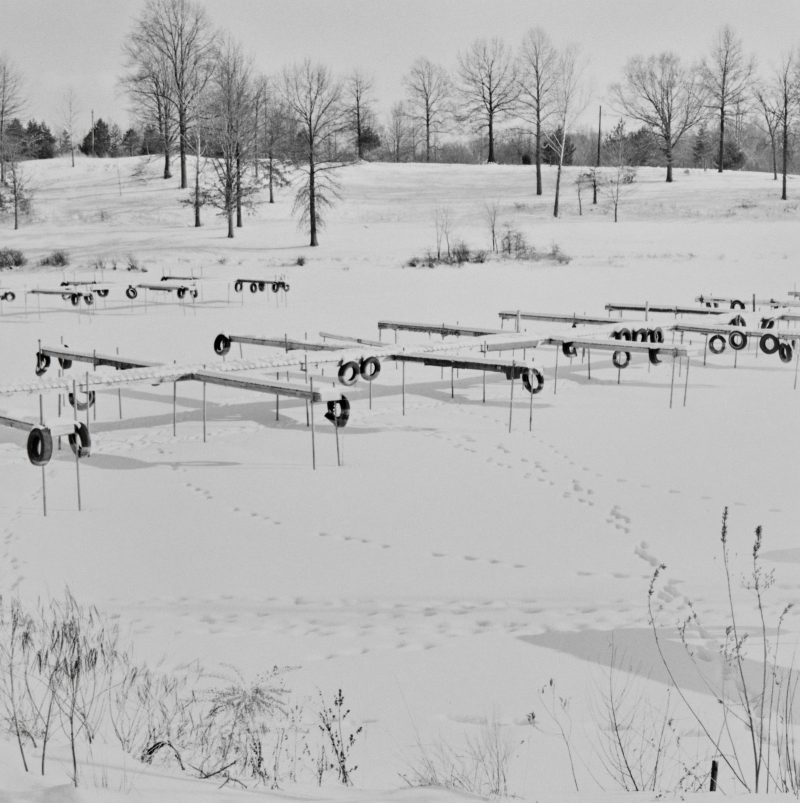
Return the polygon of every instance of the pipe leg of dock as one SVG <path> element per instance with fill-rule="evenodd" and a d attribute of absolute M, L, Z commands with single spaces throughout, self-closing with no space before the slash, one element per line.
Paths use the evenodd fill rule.
<path fill-rule="evenodd" d="M 529 432 L 532 432 L 533 414 L 533 393 L 530 393 L 529 408 Z"/>
<path fill-rule="evenodd" d="M 708 335 L 706 332 L 705 337 L 704 347 L 703 360 L 703 366 L 706 366 L 707 362 L 708 337 Z"/>
<path fill-rule="evenodd" d="M 796 363 L 795 367 L 794 386 L 794 390 L 797 390 L 798 380 L 798 361 L 800 361 L 800 348 L 796 348 Z"/>
<path fill-rule="evenodd" d="M 279 421 L 279 394 L 276 393 L 276 406 L 275 411 L 276 421 Z"/>
<path fill-rule="evenodd" d="M 451 391 L 451 399 L 455 398 L 454 397 L 454 368 L 451 364 L 451 375 L 450 379 Z"/>
<path fill-rule="evenodd" d="M 670 392 L 670 401 L 669 406 L 672 410 L 673 402 L 674 385 L 675 373 L 675 368 L 676 356 L 673 351 L 672 364 L 672 370 Z"/>
<path fill-rule="evenodd" d="M 402 389 L 401 387 L 402 403 L 402 415 L 405 416 L 405 361 L 402 361 L 401 372 L 401 381 Z"/>
<path fill-rule="evenodd" d="M 686 367 L 685 380 L 684 393 L 683 406 L 686 407 L 687 398 L 688 392 L 689 372 L 690 366 L 690 358 L 687 353 L 686 362 Z"/>
<path fill-rule="evenodd" d="M 310 409 L 311 445 L 312 443 L 312 469 L 316 470 L 315 432 L 313 398 L 313 377 L 310 380 L 310 389 L 312 396 L 308 401 Z"/>
<path fill-rule="evenodd" d="M 556 351 L 555 358 L 554 381 L 554 395 L 556 395 L 557 389 L 558 370 L 559 350 L 560 350 L 557 346 Z"/>
<path fill-rule="evenodd" d="M 587 348 L 587 375 L 589 380 L 591 380 L 591 350 Z"/>
<path fill-rule="evenodd" d="M 206 384 L 204 381 L 202 384 L 202 412 L 203 434 L 203 442 L 206 443 L 207 439 L 207 416 L 206 393 Z"/>
<path fill-rule="evenodd" d="M 176 413 L 177 399 L 177 381 L 173 381 L 173 437 L 177 436 L 176 435 Z"/>
<path fill-rule="evenodd" d="M 511 385 L 510 394 L 509 417 L 509 433 L 511 432 L 512 424 L 513 405 L 514 391 L 514 377 L 516 372 L 514 362 L 512 361 Z"/>
<path fill-rule="evenodd" d="M 486 373 L 485 369 L 482 373 L 482 402 L 485 403 L 486 401 Z"/>
<path fill-rule="evenodd" d="M 78 449 L 76 447 L 75 452 L 76 482 L 77 492 L 77 502 L 79 513 L 81 510 L 81 494 L 80 477 Z M 77 387 L 76 382 L 73 378 L 73 399 L 77 400 Z M 76 424 L 77 422 L 77 403 L 73 409 L 73 417 Z M 77 430 L 75 436 L 77 440 Z"/>

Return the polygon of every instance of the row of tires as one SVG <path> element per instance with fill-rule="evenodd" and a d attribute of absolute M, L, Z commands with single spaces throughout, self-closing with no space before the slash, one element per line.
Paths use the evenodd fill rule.
<path fill-rule="evenodd" d="M 290 288 L 289 284 L 282 280 L 277 280 L 272 282 L 257 280 L 247 280 L 239 279 L 234 282 L 234 291 L 238 293 L 243 291 L 245 284 L 249 285 L 250 293 L 264 292 L 269 284 L 273 293 L 278 293 L 280 289 L 287 293 Z"/>
<path fill-rule="evenodd" d="M 708 350 L 717 355 L 722 353 L 727 346 L 736 351 L 744 349 L 748 343 L 748 336 L 742 331 L 733 331 L 726 337 L 722 334 L 714 334 L 708 340 Z M 768 333 L 759 336 L 759 349 L 766 355 L 778 354 L 780 360 L 785 363 L 790 362 L 793 356 L 793 343 L 779 340 L 778 336 Z"/>
<path fill-rule="evenodd" d="M 198 297 L 198 293 L 197 289 L 188 287 L 178 287 L 175 292 L 179 299 L 183 299 L 188 295 L 194 299 Z M 128 299 L 133 300 L 138 297 L 138 289 L 131 285 L 126 289 L 125 294 Z"/>
<path fill-rule="evenodd" d="M 664 343 L 664 333 L 661 327 L 629 329 L 625 327 L 612 331 L 611 338 L 619 340 L 625 340 L 633 342 L 639 342 Z"/>
<path fill-rule="evenodd" d="M 719 308 L 720 304 L 720 300 L 712 299 L 705 299 L 702 295 L 697 300 L 702 304 L 704 304 L 706 308 Z M 744 301 L 737 299 L 729 299 L 729 309 L 745 309 L 746 307 Z"/>
<path fill-rule="evenodd" d="M 16 294 L 12 291 L 5 291 L 0 294 L 0 301 L 12 301 L 16 299 Z"/>
<path fill-rule="evenodd" d="M 53 450 L 53 437 L 50 429 L 42 426 L 36 426 L 31 429 L 28 435 L 26 446 L 27 455 L 30 463 L 36 466 L 43 466 L 48 464 L 52 456 Z M 91 444 L 90 432 L 83 422 L 76 422 L 74 431 L 67 436 L 70 447 L 75 455 L 80 458 L 90 456 Z"/>

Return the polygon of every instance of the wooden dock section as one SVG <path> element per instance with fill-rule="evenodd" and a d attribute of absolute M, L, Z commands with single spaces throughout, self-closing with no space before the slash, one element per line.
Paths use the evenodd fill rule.
<path fill-rule="evenodd" d="M 504 334 L 502 329 L 463 326 L 459 325 L 405 322 L 384 320 L 378 322 L 379 333 L 385 329 L 417 332 L 433 334 L 439 334 L 443 336 L 467 336 L 478 337 L 483 335 Z"/>
<path fill-rule="evenodd" d="M 501 360 L 485 360 L 472 357 L 464 357 L 457 355 L 435 355 L 427 353 L 416 353 L 398 352 L 389 359 L 401 362 L 413 362 L 423 364 L 427 366 L 446 367 L 468 370 L 486 371 L 505 374 L 507 379 L 518 378 L 529 368 L 525 362 Z"/>
<path fill-rule="evenodd" d="M 501 324 L 506 320 L 514 320 L 519 321 L 523 320 L 542 321 L 556 323 L 568 323 L 574 326 L 579 325 L 603 325 L 617 323 L 609 317 L 601 317 L 576 314 L 566 314 L 517 311 L 502 311 L 498 313 L 501 320 Z"/>
<path fill-rule="evenodd" d="M 637 304 L 609 303 L 605 305 L 605 309 L 611 312 L 642 312 L 646 315 L 649 313 L 663 313 L 672 314 L 676 316 L 685 314 L 708 315 L 718 315 L 735 313 L 735 310 L 719 308 L 713 308 L 702 306 L 677 305 Z"/>

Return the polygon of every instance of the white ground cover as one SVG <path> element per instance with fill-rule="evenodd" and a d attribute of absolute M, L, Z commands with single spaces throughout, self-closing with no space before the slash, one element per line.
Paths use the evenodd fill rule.
<path fill-rule="evenodd" d="M 615 800 L 623 796 L 604 766 L 609 675 L 630 686 L 630 703 L 656 723 L 669 704 L 690 771 L 676 759 L 664 771 L 671 779 L 706 777 L 712 752 L 667 682 L 648 623 L 648 588 L 655 566 L 667 564 L 654 599 L 664 626 L 680 622 L 690 599 L 707 628 L 698 654 L 712 680 L 724 674 L 715 651 L 729 618 L 719 535 L 723 508 L 728 507 L 734 584 L 744 626 L 758 625 L 758 612 L 741 589 L 757 524 L 764 525 L 763 560 L 775 581 L 764 602 L 769 627 L 798 593 L 796 458 L 800 452 L 796 366 L 748 349 L 703 359 L 703 337 L 686 336 L 691 364 L 676 366 L 671 409 L 672 361 L 653 367 L 639 355 L 618 375 L 607 352 L 592 352 L 592 365 L 560 356 L 556 394 L 554 347 L 514 353 L 544 371 L 546 387 L 532 399 L 517 382 L 509 431 L 510 383 L 490 374 L 483 403 L 481 374 L 460 372 L 451 399 L 449 371 L 407 364 L 404 417 L 399 366 L 386 360 L 370 394 L 364 381 L 345 391 L 353 405 L 349 424 L 340 432 L 341 468 L 333 428 L 316 408 L 316 471 L 303 401 L 282 398 L 277 420 L 274 397 L 208 386 L 207 441 L 203 442 L 201 385 L 179 383 L 174 436 L 171 383 L 101 391 L 91 416 L 92 456 L 80 463 L 82 509 L 78 512 L 73 452 L 57 451 L 46 469 L 47 517 L 43 516 L 41 472 L 26 461 L 24 432 L 0 427 L 0 582 L 5 600 L 16 594 L 28 604 L 69 591 L 116 622 L 137 658 L 170 672 L 195 660 L 210 674 L 238 670 L 247 679 L 280 665 L 315 743 L 318 702 L 343 689 L 353 722 L 364 726 L 352 750 L 355 788 L 340 790 L 333 772 L 318 789 L 311 776 L 264 795 L 270 799 L 415 800 L 472 799 L 465 793 L 405 788 L 423 760 L 451 748 L 462 756 L 492 733 L 509 749 L 507 791 L 529 800 Z M 35 192 L 32 218 L 17 233 L 5 228 L 0 245 L 25 251 L 28 267 L 0 273 L 0 286 L 18 294 L 0 313 L 2 385 L 32 381 L 37 342 L 177 364 L 220 364 L 211 346 L 218 332 L 316 339 L 320 330 L 376 340 L 378 319 L 500 327 L 499 310 L 602 314 L 608 301 L 690 305 L 698 294 L 785 299 L 798 281 L 799 205 L 777 201 L 779 188 L 769 175 L 677 171 L 674 185 L 663 183 L 663 171 L 644 170 L 623 199 L 617 225 L 604 204 L 578 212 L 571 170 L 563 182 L 562 218 L 552 219 L 552 174 L 543 199 L 535 198 L 533 171 L 524 167 L 362 164 L 341 171 L 342 196 L 313 250 L 291 217 L 291 193 L 259 208 L 228 241 L 223 222 L 208 209 L 198 230 L 175 180 L 162 181 L 158 162 L 81 160 L 73 170 L 66 160 L 24 166 Z M 193 780 L 173 767 L 144 768 L 108 740 L 86 756 L 81 789 L 70 793 L 66 751 L 59 750 L 44 780 L 24 774 L 10 738 L 0 767 L 0 800 L 239 800 L 242 792 Z M 407 260 L 435 248 L 434 210 L 448 209 L 453 238 L 481 250 L 490 244 L 485 205 L 497 201 L 502 225 L 519 230 L 541 252 L 557 244 L 571 262 L 489 260 L 483 264 L 411 268 Z M 109 283 L 111 293 L 89 309 L 24 291 L 92 277 Z M 200 276 L 196 301 L 163 294 L 124 298 L 126 285 L 191 273 Z M 667 652 L 690 698 L 713 717 L 717 709 L 671 634 Z M 38 394 L 0 397 L 0 415 L 39 418 Z M 237 277 L 289 281 L 289 293 L 235 293 L 231 284 Z M 66 270 L 37 267 L 38 259 L 58 248 L 71 254 Z M 522 322 L 529 335 L 569 334 L 569 326 Z M 790 612 L 781 636 L 791 658 L 800 623 Z M 438 337 L 400 332 L 400 345 L 435 342 Z M 45 421 L 57 415 L 57 394 L 43 394 Z M 262 359 L 271 352 L 244 345 L 243 356 Z M 722 768 L 720 787 L 741 792 Z M 148 273 L 124 270 L 131 255 Z M 649 325 L 669 326 L 668 316 L 652 316 Z"/>

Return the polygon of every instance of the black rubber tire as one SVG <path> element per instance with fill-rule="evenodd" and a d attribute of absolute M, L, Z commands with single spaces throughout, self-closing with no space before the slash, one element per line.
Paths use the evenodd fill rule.
<path fill-rule="evenodd" d="M 258 287 L 259 291 L 264 292 L 266 288 L 266 282 L 262 281 L 258 282 Z"/>
<path fill-rule="evenodd" d="M 381 367 L 379 360 L 374 355 L 360 360 L 359 372 L 362 379 L 369 382 L 374 381 L 380 373 Z"/>
<path fill-rule="evenodd" d="M 725 350 L 726 344 L 726 340 L 724 336 L 720 334 L 715 334 L 708 339 L 708 350 L 713 354 L 719 355 Z"/>
<path fill-rule="evenodd" d="M 349 419 L 350 411 L 350 404 L 346 396 L 342 395 L 338 401 L 331 401 L 327 402 L 327 411 L 324 416 L 325 418 L 333 423 L 335 427 L 340 428 L 345 427 Z"/>
<path fill-rule="evenodd" d="M 93 305 L 94 301 L 94 296 L 90 293 L 83 295 L 83 297 L 84 303 L 88 306 L 89 306 Z"/>
<path fill-rule="evenodd" d="M 67 370 L 71 368 L 73 363 L 72 359 L 60 357 L 58 359 L 59 366 L 64 370 Z"/>
<path fill-rule="evenodd" d="M 130 286 L 126 289 L 125 293 L 128 299 L 132 300 L 137 298 L 138 292 L 136 288 L 132 286 Z"/>
<path fill-rule="evenodd" d="M 630 341 L 632 336 L 631 334 L 631 330 L 623 326 L 618 332 L 618 339 Z"/>
<path fill-rule="evenodd" d="M 280 288 L 280 284 L 277 282 L 273 282 L 271 286 L 272 291 L 273 293 L 277 293 L 278 292 Z"/>
<path fill-rule="evenodd" d="M 74 293 L 69 296 L 70 303 L 71 301 L 72 306 L 77 306 L 79 305 L 81 296 L 77 293 Z"/>
<path fill-rule="evenodd" d="M 614 351 L 612 354 L 612 364 L 619 369 L 623 369 L 627 367 L 631 359 L 631 353 L 624 351 Z"/>
<path fill-rule="evenodd" d="M 83 402 L 79 401 L 76 402 L 75 398 L 72 392 L 68 392 L 68 400 L 70 405 L 80 411 L 85 411 L 93 406 L 95 402 L 95 391 L 90 390 L 87 397 L 87 401 Z"/>
<path fill-rule="evenodd" d="M 231 345 L 230 339 L 224 334 L 220 332 L 215 339 L 213 346 L 215 353 L 221 356 L 226 354 L 230 351 Z"/>
<path fill-rule="evenodd" d="M 659 365 L 662 361 L 659 356 L 660 349 L 649 349 L 648 354 L 649 362 L 653 365 Z"/>
<path fill-rule="evenodd" d="M 567 342 L 562 342 L 562 352 L 564 356 L 572 358 L 577 356 L 577 350 L 573 343 Z"/>
<path fill-rule="evenodd" d="M 535 368 L 526 368 L 521 375 L 523 385 L 528 392 L 534 395 L 542 391 L 544 384 L 544 377 L 541 371 Z M 532 377 L 536 384 L 532 381 Z"/>
<path fill-rule="evenodd" d="M 107 289 L 97 289 L 96 292 L 97 296 L 101 298 L 106 298 L 109 294 L 109 290 Z"/>
<path fill-rule="evenodd" d="M 199 294 L 197 289 L 191 289 L 190 291 L 190 295 L 193 299 L 197 298 Z"/>
<path fill-rule="evenodd" d="M 663 343 L 665 338 L 664 337 L 664 333 L 662 327 L 655 327 L 649 331 L 649 341 L 653 343 Z"/>
<path fill-rule="evenodd" d="M 631 338 L 633 342 L 647 342 L 649 338 L 649 330 L 645 328 L 639 328 L 632 331 L 632 338 Z"/>
<path fill-rule="evenodd" d="M 42 376 L 50 366 L 51 363 L 51 359 L 49 355 L 37 352 L 35 374 L 38 376 Z"/>
<path fill-rule="evenodd" d="M 344 362 L 339 368 L 338 373 L 338 378 L 341 384 L 349 387 L 355 384 L 360 374 L 359 364 L 354 361 Z"/>
<path fill-rule="evenodd" d="M 36 426 L 30 430 L 27 440 L 26 448 L 29 461 L 35 466 L 44 466 L 49 462 L 52 456 L 53 446 L 52 436 L 49 428 Z"/>
<path fill-rule="evenodd" d="M 62 299 L 66 301 L 70 300 L 71 294 L 72 293 L 62 293 L 61 295 Z"/>
<path fill-rule="evenodd" d="M 765 329 L 771 329 L 775 327 L 775 318 L 762 317 L 760 323 L 760 328 Z"/>
<path fill-rule="evenodd" d="M 14 292 L 10 291 L 8 291 L 3 294 L 2 299 L 2 300 L 7 301 L 11 301 L 15 300 L 16 296 Z"/>
<path fill-rule="evenodd" d="M 256 282 L 251 282 L 249 286 L 250 292 L 254 294 L 258 292 L 258 283 Z"/>
<path fill-rule="evenodd" d="M 762 352 L 767 355 L 771 355 L 775 353 L 779 350 L 780 342 L 777 337 L 771 334 L 763 334 L 759 340 L 759 347 Z"/>
<path fill-rule="evenodd" d="M 88 428 L 84 422 L 76 422 L 75 431 L 68 435 L 68 441 L 73 452 L 79 458 L 90 456 L 91 444 L 91 438 Z"/>
<path fill-rule="evenodd" d="M 787 363 L 792 360 L 793 352 L 792 346 L 786 342 L 781 342 L 779 345 L 778 352 L 779 358 L 783 363 Z"/>
<path fill-rule="evenodd" d="M 747 326 L 746 320 L 740 315 L 738 315 L 729 320 L 729 325 L 733 326 L 742 327 L 743 328 Z"/>
<path fill-rule="evenodd" d="M 284 292 L 288 292 L 290 290 L 290 286 L 288 283 L 284 282 L 283 284 L 283 288 Z"/>
<path fill-rule="evenodd" d="M 745 305 L 742 301 L 737 299 L 733 299 L 730 303 L 730 309 L 745 309 Z"/>
<path fill-rule="evenodd" d="M 242 292 L 243 288 L 243 284 L 242 281 L 237 280 L 234 284 L 234 291 L 238 293 L 238 292 Z"/>
<path fill-rule="evenodd" d="M 747 335 L 743 332 L 739 331 L 735 331 L 730 333 L 728 338 L 728 342 L 731 348 L 736 351 L 742 350 L 747 346 L 748 340 Z"/>

